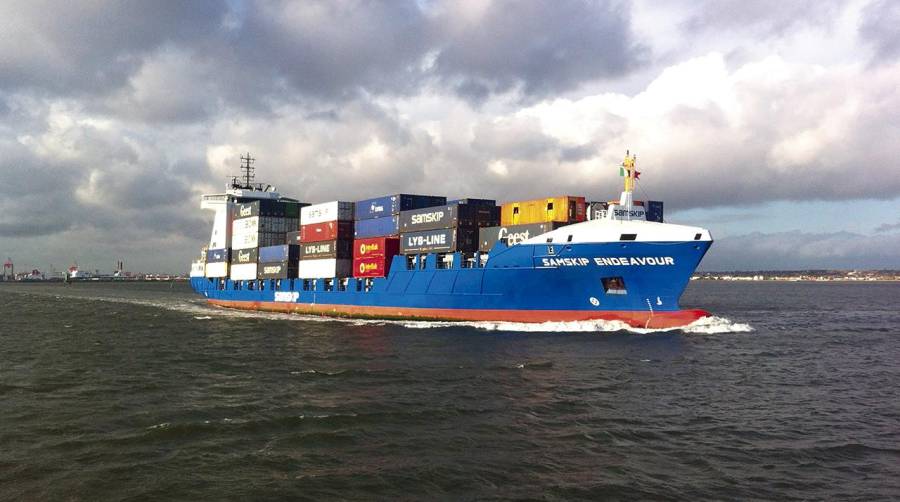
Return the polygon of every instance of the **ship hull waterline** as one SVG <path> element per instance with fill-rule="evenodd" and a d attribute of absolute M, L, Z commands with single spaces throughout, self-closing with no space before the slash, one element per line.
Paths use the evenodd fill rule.
<path fill-rule="evenodd" d="M 703 309 L 688 309 L 658 312 L 638 311 L 559 310 L 458 309 L 395 307 L 366 306 L 339 304 L 311 304 L 262 301 L 248 301 L 208 299 L 210 305 L 232 309 L 322 316 L 327 317 L 385 320 L 435 321 L 458 322 L 496 322 L 529 323 L 596 321 L 622 322 L 634 328 L 657 329 L 673 329 L 683 327 L 711 314 Z"/>

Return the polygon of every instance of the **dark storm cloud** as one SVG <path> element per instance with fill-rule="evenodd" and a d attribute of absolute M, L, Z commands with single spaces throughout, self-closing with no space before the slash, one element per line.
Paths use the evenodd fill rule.
<path fill-rule="evenodd" d="M 0 8 L 0 26 L 4 35 L 0 41 L 0 88 L 11 90 L 19 89 L 38 90 L 55 95 L 98 94 L 120 87 L 141 64 L 144 56 L 164 44 L 189 44 L 208 36 L 216 30 L 227 10 L 224 2 L 205 0 L 186 2 L 171 0 L 153 1 L 127 0 L 115 2 L 62 2 L 50 1 L 4 2 Z"/>
<path fill-rule="evenodd" d="M 900 2 L 893 0 L 880 0 L 872 3 L 865 8 L 859 30 L 861 37 L 872 45 L 876 51 L 875 64 L 887 60 L 896 60 L 900 54 Z"/>
<path fill-rule="evenodd" d="M 490 92 L 503 92 L 519 86 L 525 94 L 542 96 L 554 92 L 569 90 L 588 80 L 620 76 L 641 63 L 644 54 L 631 33 L 628 7 L 620 2 L 567 0 L 551 2 L 519 2 L 501 0 L 489 4 L 484 12 L 473 23 L 460 14 L 440 16 L 437 20 L 444 32 L 435 63 L 437 73 L 446 79 L 458 82 L 457 89 L 463 96 L 479 101 Z"/>

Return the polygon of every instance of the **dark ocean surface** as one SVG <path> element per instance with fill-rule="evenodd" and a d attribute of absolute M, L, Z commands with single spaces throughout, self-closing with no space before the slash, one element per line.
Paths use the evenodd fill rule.
<path fill-rule="evenodd" d="M 208 308 L 183 284 L 0 284 L 0 500 L 639 500 L 888 500 L 900 497 L 900 284 L 732 283 L 697 282 L 691 285 L 681 305 L 706 308 L 722 318 L 692 332 L 597 332 L 598 324 L 551 326 L 556 332 L 518 331 L 526 326 L 328 321 L 282 315 L 233 312 Z"/>

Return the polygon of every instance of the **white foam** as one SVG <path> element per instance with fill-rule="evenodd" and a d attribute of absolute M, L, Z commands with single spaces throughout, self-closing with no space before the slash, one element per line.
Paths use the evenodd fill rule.
<path fill-rule="evenodd" d="M 714 316 L 707 316 L 697 320 L 682 329 L 685 333 L 698 334 L 712 334 L 735 333 L 746 333 L 754 331 L 753 327 L 745 323 L 734 322 L 726 318 Z"/>
<path fill-rule="evenodd" d="M 623 331 L 642 334 L 667 332 L 680 330 L 685 333 L 698 334 L 710 334 L 750 332 L 754 329 L 748 324 L 736 323 L 726 318 L 711 316 L 706 316 L 682 327 L 659 329 L 649 329 L 633 327 L 621 321 L 596 320 L 560 322 L 530 323 L 502 322 L 443 322 L 421 321 L 398 321 L 406 328 L 423 329 L 458 326 L 467 326 L 486 331 L 541 332 L 590 332 L 607 333 Z"/>

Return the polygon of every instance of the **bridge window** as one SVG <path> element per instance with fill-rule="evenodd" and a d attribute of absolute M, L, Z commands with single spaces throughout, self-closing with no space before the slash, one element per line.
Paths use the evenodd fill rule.
<path fill-rule="evenodd" d="M 334 290 L 334 286 L 333 279 L 324 279 L 324 291 L 332 291 Z"/>
<path fill-rule="evenodd" d="M 607 277 L 601 279 L 604 289 L 606 294 L 618 294 L 623 295 L 627 294 L 627 292 L 624 279 L 621 277 Z"/>
<path fill-rule="evenodd" d="M 356 291 L 359 292 L 362 290 L 362 279 L 357 278 L 356 280 L 355 278 L 356 286 Z"/>
<path fill-rule="evenodd" d="M 305 291 L 309 291 L 310 289 L 310 280 L 308 279 L 303 279 L 302 286 L 302 290 Z"/>
<path fill-rule="evenodd" d="M 347 289 L 347 285 L 349 281 L 349 279 L 343 278 L 345 279 L 340 279 L 338 283 L 338 291 L 346 291 Z"/>
<path fill-rule="evenodd" d="M 413 270 L 417 267 L 415 267 L 416 263 L 416 256 L 414 255 L 407 255 L 406 258 L 406 269 L 409 270 Z"/>
<path fill-rule="evenodd" d="M 573 235 L 568 235 L 567 240 L 567 242 L 572 242 L 573 238 Z"/>
<path fill-rule="evenodd" d="M 694 240 L 700 240 L 702 236 L 702 234 L 700 233 L 696 233 L 694 237 Z"/>
<path fill-rule="evenodd" d="M 637 236 L 637 234 L 621 234 L 620 237 L 620 241 L 635 241 Z"/>

